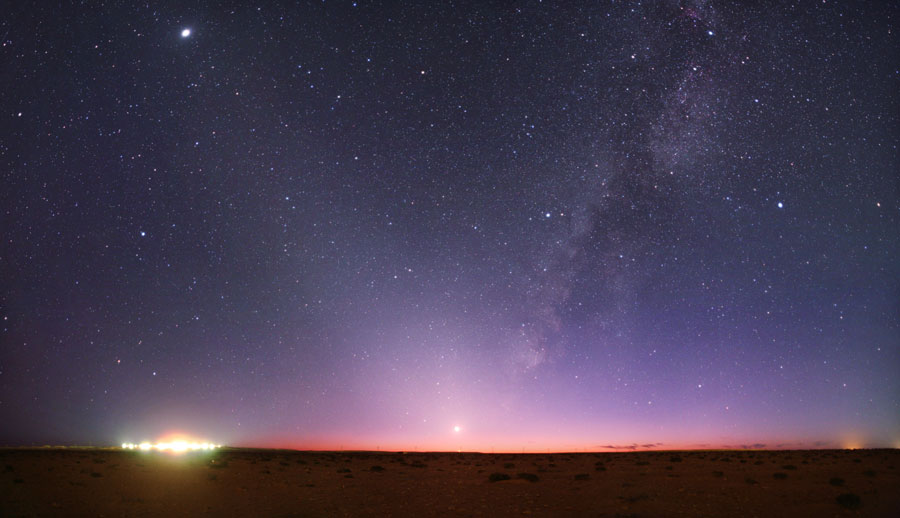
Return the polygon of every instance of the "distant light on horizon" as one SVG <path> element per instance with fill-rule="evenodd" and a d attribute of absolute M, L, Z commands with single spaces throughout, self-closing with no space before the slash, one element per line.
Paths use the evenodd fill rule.
<path fill-rule="evenodd" d="M 222 445 L 208 442 L 191 442 L 180 440 L 175 441 L 152 443 L 148 442 L 134 443 L 125 442 L 120 446 L 125 450 L 133 450 L 148 451 L 155 450 L 163 452 L 182 453 L 189 451 L 209 451 L 223 447 Z"/>

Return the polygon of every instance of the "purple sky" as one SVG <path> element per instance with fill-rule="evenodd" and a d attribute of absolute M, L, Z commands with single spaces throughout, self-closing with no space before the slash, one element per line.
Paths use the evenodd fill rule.
<path fill-rule="evenodd" d="M 0 121 L 0 228 L 0 444 L 115 444 L 152 439 L 175 430 L 225 444 L 311 448 L 533 451 L 591 449 L 713 447 L 900 447 L 900 233 L 897 8 L 877 1 L 854 6 L 819 2 L 757 9 L 732 2 L 536 2 L 328 2 L 226 8 L 215 2 L 82 8 L 24 4 L 0 22 Z"/>

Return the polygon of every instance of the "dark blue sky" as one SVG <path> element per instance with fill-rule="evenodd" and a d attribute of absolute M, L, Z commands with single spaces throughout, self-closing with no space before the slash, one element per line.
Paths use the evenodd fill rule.
<path fill-rule="evenodd" d="M 121 443 L 178 431 L 229 444 L 328 448 L 537 449 L 715 446 L 900 446 L 900 311 L 897 10 L 882 3 L 808 3 L 758 8 L 727 2 L 538 2 L 380 3 L 325 2 L 228 7 L 212 2 L 104 6 L 24 6 L 0 23 L 0 163 L 3 242 L 0 246 L 0 444 Z"/>

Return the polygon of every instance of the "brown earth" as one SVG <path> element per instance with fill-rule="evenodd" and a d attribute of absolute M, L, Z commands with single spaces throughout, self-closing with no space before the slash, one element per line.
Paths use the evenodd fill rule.
<path fill-rule="evenodd" d="M 214 453 L 175 455 L 96 449 L 0 449 L 0 516 L 412 516 L 584 516 L 601 517 L 704 516 L 790 517 L 807 516 L 900 516 L 900 450 L 722 451 L 528 454 L 315 452 L 223 449 Z"/>

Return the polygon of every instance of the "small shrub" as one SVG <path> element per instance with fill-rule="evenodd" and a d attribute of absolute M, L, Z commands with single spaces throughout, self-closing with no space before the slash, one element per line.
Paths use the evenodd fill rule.
<path fill-rule="evenodd" d="M 638 461 L 634 463 L 637 465 L 640 466 L 650 465 L 648 461 Z"/>
<path fill-rule="evenodd" d="M 846 493 L 840 495 L 836 497 L 836 502 L 842 507 L 853 510 L 854 509 L 859 509 L 861 506 L 861 500 L 859 496 L 855 494 L 851 493 Z"/>
<path fill-rule="evenodd" d="M 833 486 L 839 487 L 844 485 L 845 481 L 844 479 L 838 477 L 834 477 L 829 480 L 829 484 Z"/>
<path fill-rule="evenodd" d="M 102 477 L 102 474 L 98 472 L 91 472 L 90 476 L 94 478 L 98 478 Z"/>
<path fill-rule="evenodd" d="M 631 504 L 646 500 L 650 497 L 646 494 L 639 494 L 631 496 L 623 497 L 618 497 L 622 500 L 626 502 Z"/>
<path fill-rule="evenodd" d="M 773 474 L 773 478 L 780 480 L 783 480 L 788 478 L 788 474 L 781 472 L 777 472 Z"/>
<path fill-rule="evenodd" d="M 496 472 L 489 475 L 489 481 L 492 482 L 496 482 L 501 481 L 510 480 L 511 477 L 508 474 L 504 473 Z"/>
<path fill-rule="evenodd" d="M 873 470 L 867 470 L 863 472 L 863 476 L 864 475 L 868 477 L 874 477 L 876 476 L 876 472 Z"/>
<path fill-rule="evenodd" d="M 337 473 L 349 473 L 352 471 L 348 468 L 339 468 L 337 471 Z"/>
<path fill-rule="evenodd" d="M 385 471 L 385 468 L 379 465 L 375 465 L 370 468 L 370 471 L 375 472 L 381 472 Z"/>
<path fill-rule="evenodd" d="M 714 477 L 720 478 L 724 477 L 724 472 L 720 471 L 713 471 L 712 473 Z"/>
<path fill-rule="evenodd" d="M 783 464 L 782 469 L 789 470 L 795 470 L 797 469 L 795 465 L 790 465 L 790 464 L 788 465 L 784 465 Z"/>
<path fill-rule="evenodd" d="M 504 468 L 507 469 L 512 469 L 515 467 L 514 463 L 508 462 L 504 464 Z"/>
<path fill-rule="evenodd" d="M 581 474 L 576 474 L 574 477 L 575 480 L 581 481 L 588 480 L 590 479 L 590 475 L 587 473 L 579 473 Z"/>
<path fill-rule="evenodd" d="M 747 477 L 745 480 L 746 483 L 751 485 L 755 485 L 759 482 L 754 479 Z"/>
<path fill-rule="evenodd" d="M 17 478 L 12 481 L 16 484 L 23 484 L 24 482 L 25 481 L 21 478 Z"/>
<path fill-rule="evenodd" d="M 670 458 L 670 462 L 682 462 L 682 458 L 679 456 L 673 456 Z"/>
<path fill-rule="evenodd" d="M 209 479 L 207 480 L 213 481 L 217 480 L 217 475 L 214 473 L 209 473 L 207 478 Z"/>
<path fill-rule="evenodd" d="M 526 480 L 533 483 L 538 482 L 539 478 L 537 475 L 530 473 L 519 473 L 516 478 Z"/>

